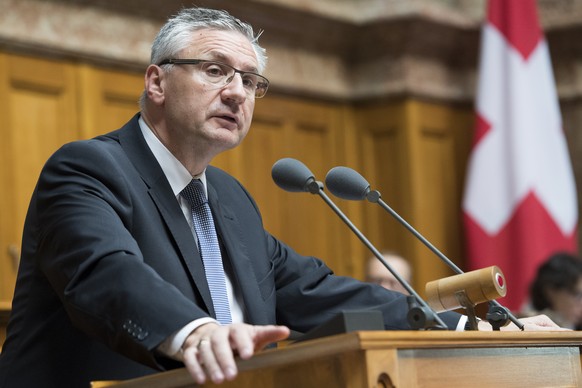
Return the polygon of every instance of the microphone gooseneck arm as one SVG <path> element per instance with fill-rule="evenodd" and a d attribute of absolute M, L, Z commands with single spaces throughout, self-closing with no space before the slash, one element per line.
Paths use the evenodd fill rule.
<path fill-rule="evenodd" d="M 383 201 L 379 192 L 374 190 L 368 194 L 366 198 L 369 202 L 378 204 L 391 215 L 400 223 L 407 229 L 429 249 L 435 254 L 443 261 L 454 271 L 458 274 L 462 274 L 463 272 L 456 264 L 449 259 L 439 250 L 423 236 L 417 231 L 405 220 L 396 212 L 384 201 Z"/>
<path fill-rule="evenodd" d="M 340 218 L 364 244 L 389 270 L 410 294 L 416 299 L 417 303 L 432 313 L 433 317 L 432 318 L 437 324 L 436 328 L 447 329 L 446 325 L 438 315 L 430 307 L 410 285 L 410 284 L 403 279 L 386 261 L 381 254 L 363 234 L 335 204 L 323 190 L 323 185 L 321 182 L 317 182 L 318 191 L 315 193 L 310 190 L 310 193 L 319 195 Z M 414 317 L 413 320 L 418 320 L 423 322 L 432 320 L 430 318 Z"/>
<path fill-rule="evenodd" d="M 325 192 L 323 183 L 316 180 L 311 172 L 304 164 L 297 160 L 289 158 L 285 158 L 276 162 L 272 169 L 272 175 L 273 179 L 278 186 L 286 191 L 295 192 L 306 192 L 319 195 L 324 201 L 364 244 L 387 268 L 411 295 L 408 300 L 409 306 L 408 320 L 412 327 L 416 329 L 426 328 L 447 329 L 446 325 L 442 320 L 420 296 L 384 259 L 381 254 L 363 234 L 335 204 Z"/>
<path fill-rule="evenodd" d="M 339 166 L 331 169 L 326 176 L 326 183 L 331 192 L 341 198 L 353 200 L 361 200 L 365 199 L 369 202 L 378 204 L 400 223 L 450 268 L 458 274 L 463 274 L 464 272 L 423 236 L 386 203 L 381 198 L 380 192 L 376 190 L 370 190 L 370 184 L 359 173 L 354 170 L 347 167 Z M 520 330 L 524 330 L 524 326 L 510 311 L 495 300 L 488 302 L 498 308 L 495 310 L 504 309 L 507 316 Z"/>
<path fill-rule="evenodd" d="M 429 249 L 454 271 L 458 274 L 463 274 L 464 272 L 423 236 L 418 232 L 386 203 L 386 202 L 382 200 L 379 191 L 373 190 L 367 196 L 367 200 L 373 203 L 377 203 L 390 214 L 407 229 L 425 245 Z M 524 331 L 524 326 L 510 311 L 495 300 L 492 300 L 488 302 L 498 308 L 495 310 L 501 309 L 505 310 L 507 316 L 520 330 Z"/>

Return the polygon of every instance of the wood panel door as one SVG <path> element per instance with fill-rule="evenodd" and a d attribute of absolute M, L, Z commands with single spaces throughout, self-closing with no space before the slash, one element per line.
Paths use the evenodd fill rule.
<path fill-rule="evenodd" d="M 12 300 L 13 291 L 20 249 L 22 228 L 31 195 L 42 167 L 50 155 L 63 144 L 78 138 L 78 111 L 75 67 L 67 63 L 16 55 L 0 54 L 0 94 L 4 97 L 0 106 L 0 128 L 2 140 L 0 159 L 0 180 L 2 187 L 0 194 L 0 300 Z"/>

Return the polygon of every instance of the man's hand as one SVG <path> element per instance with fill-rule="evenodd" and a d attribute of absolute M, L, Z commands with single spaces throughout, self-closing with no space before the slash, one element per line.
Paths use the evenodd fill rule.
<path fill-rule="evenodd" d="M 209 323 L 199 327 L 188 336 L 182 347 L 182 360 L 190 374 L 198 384 L 203 384 L 208 377 L 212 382 L 217 384 L 227 380 L 231 380 L 235 378 L 238 372 L 234 358 L 236 354 L 243 359 L 248 359 L 257 351 L 263 348 L 270 343 L 286 339 L 290 333 L 288 327 L 271 325 L 261 326 L 255 326 L 239 323 L 223 326 L 213 323 Z"/>
<path fill-rule="evenodd" d="M 549 318 L 545 315 L 539 315 L 535 316 L 518 319 L 523 323 L 524 327 L 524 331 L 568 331 L 568 329 L 562 328 L 555 323 Z M 492 327 L 487 321 L 483 320 L 478 322 L 478 329 L 481 331 L 491 331 Z M 518 331 L 519 329 L 515 324 L 511 323 L 506 326 L 501 328 L 501 331 Z"/>

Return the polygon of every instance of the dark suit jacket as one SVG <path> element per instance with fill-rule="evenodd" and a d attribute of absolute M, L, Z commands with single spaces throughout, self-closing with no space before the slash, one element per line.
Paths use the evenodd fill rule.
<path fill-rule="evenodd" d="M 7 340 L 0 358 L 0 387 L 88 386 L 89 381 L 132 378 L 179 365 L 157 354 L 155 348 L 167 337 L 192 320 L 214 314 L 201 259 L 189 227 L 166 178 L 140 132 L 136 116 L 120 130 L 91 140 L 75 142 L 64 146 L 49 159 L 42 172 L 31 201 L 24 228 L 22 255 Z M 331 270 L 316 258 L 301 256 L 264 230 L 259 210 L 250 195 L 238 181 L 219 169 L 208 166 L 207 175 L 209 199 L 227 264 L 232 268 L 231 276 L 244 301 L 246 322 L 254 324 L 282 324 L 300 332 L 306 332 L 343 310 L 375 309 L 382 311 L 387 329 L 408 329 L 406 300 L 399 294 L 332 274 Z M 453 328 L 459 317 L 454 314 L 444 314 L 448 325 Z"/>

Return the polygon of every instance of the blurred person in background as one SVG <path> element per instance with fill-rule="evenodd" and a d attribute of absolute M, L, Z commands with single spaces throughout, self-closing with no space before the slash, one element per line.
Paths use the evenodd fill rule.
<path fill-rule="evenodd" d="M 389 270 L 374 256 L 371 256 L 366 263 L 366 281 L 372 283 L 380 285 L 387 289 L 399 292 L 405 294 L 409 294 L 406 290 Z M 384 259 L 406 282 L 411 283 L 412 279 L 412 270 L 410 264 L 406 259 L 394 252 L 390 251 L 381 252 Z"/>
<path fill-rule="evenodd" d="M 530 287 L 530 303 L 528 315 L 542 313 L 548 316 L 562 327 L 578 330 L 582 329 L 582 259 L 572 254 L 562 252 L 551 255 L 538 269 L 536 277 Z"/>

